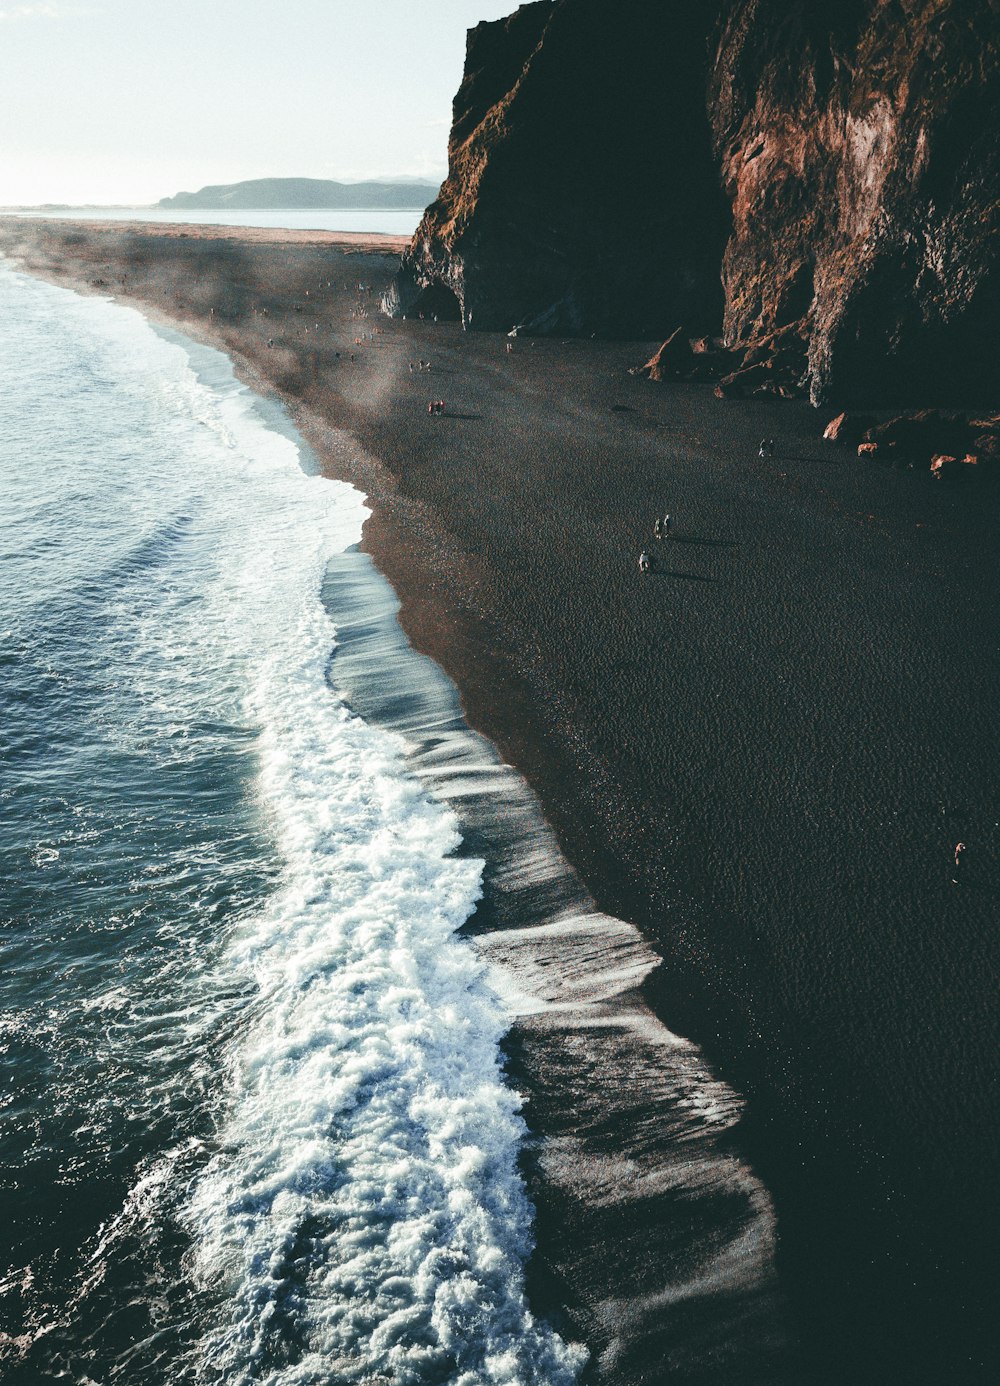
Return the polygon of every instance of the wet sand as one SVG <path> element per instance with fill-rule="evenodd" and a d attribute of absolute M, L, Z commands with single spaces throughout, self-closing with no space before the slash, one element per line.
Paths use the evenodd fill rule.
<path fill-rule="evenodd" d="M 534 785 L 563 847 L 603 910 L 637 924 L 665 959 L 646 984 L 647 998 L 673 1031 L 693 1037 L 750 1103 L 737 1143 L 751 1155 L 777 1206 L 783 1279 L 814 1381 L 990 1380 L 996 1217 L 996 890 L 1000 874 L 996 494 L 948 491 L 922 476 L 869 466 L 817 439 L 824 420 L 804 405 L 719 402 L 704 387 L 651 385 L 626 373 L 657 344 L 515 342 L 428 322 L 390 323 L 374 310 L 400 244 L 380 237 L 367 247 L 335 234 L 31 223 L 0 221 L 0 249 L 59 282 L 112 294 L 226 349 L 257 388 L 280 392 L 328 469 L 367 490 L 375 509 L 365 543 L 402 598 L 405 631 L 457 681 L 468 717 Z M 540 1190 L 540 1281 L 555 1302 L 566 1286 L 546 1282 L 547 1249 L 574 1233 Z M 959 838 L 969 845 L 960 885 L 951 885 L 951 851 Z M 626 1379 L 663 1380 L 654 1351 Z M 656 546 L 651 521 L 669 509 L 674 537 Z M 655 572 L 641 578 L 635 561 L 642 546 L 655 550 Z M 755 457 L 761 435 L 779 439 L 774 462 Z M 427 416 L 428 399 L 445 399 L 445 417 Z M 431 358 L 430 374 L 408 370 L 418 357 Z M 545 1122 L 544 1093 L 528 1116 Z"/>

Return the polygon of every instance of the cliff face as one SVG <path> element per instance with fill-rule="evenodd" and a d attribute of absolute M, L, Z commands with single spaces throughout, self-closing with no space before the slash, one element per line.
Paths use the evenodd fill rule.
<path fill-rule="evenodd" d="M 649 336 L 723 330 L 728 343 L 759 363 L 768 337 L 781 343 L 783 377 L 806 383 L 814 400 L 917 391 L 950 397 L 997 387 L 997 364 L 987 336 L 997 321 L 1000 141 L 1000 0 L 840 0 L 832 7 L 801 0 L 712 0 L 703 4 L 640 0 L 541 0 L 470 32 L 466 74 L 455 103 L 449 176 L 416 233 L 390 307 L 406 312 L 432 284 L 452 290 L 469 327 Z"/>
<path fill-rule="evenodd" d="M 728 215 L 714 169 L 703 101 L 712 6 L 693 7 L 676 0 L 610 5 L 604 0 L 538 0 L 498 23 L 482 24 L 469 33 L 465 78 L 455 100 L 447 179 L 418 229 L 399 284 L 399 311 L 414 306 L 419 289 L 437 281 L 457 294 L 467 326 L 495 331 L 530 323 L 533 330 L 642 336 L 658 332 L 665 317 L 707 327 L 722 314 L 718 264 L 728 231 Z"/>
<path fill-rule="evenodd" d="M 914 391 L 956 395 L 996 385 L 996 368 L 987 336 L 999 308 L 996 244 L 1000 163 L 1000 9 L 995 0 L 841 0 L 832 8 L 785 0 L 741 0 L 725 16 L 707 90 L 716 158 L 733 214 L 733 233 L 724 255 L 725 333 L 730 342 L 745 342 L 799 320 L 807 343 L 809 387 L 814 400 Z"/>

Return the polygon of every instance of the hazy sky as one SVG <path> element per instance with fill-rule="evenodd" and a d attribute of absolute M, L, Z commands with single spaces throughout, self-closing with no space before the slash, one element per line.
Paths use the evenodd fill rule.
<path fill-rule="evenodd" d="M 262 176 L 304 176 L 351 179 L 393 174 L 443 176 L 451 102 L 462 77 L 466 28 L 513 12 L 519 0 L 94 0 L 94 4 L 0 0 L 0 205 L 48 202 L 148 203 L 180 190 Z"/>

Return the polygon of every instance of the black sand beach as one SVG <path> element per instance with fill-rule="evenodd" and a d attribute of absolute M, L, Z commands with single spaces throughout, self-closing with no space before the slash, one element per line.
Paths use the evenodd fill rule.
<path fill-rule="evenodd" d="M 349 245 L 334 235 L 7 221 L 0 222 L 0 250 L 46 278 L 117 297 L 226 349 L 255 388 L 280 392 L 328 470 L 364 488 L 374 509 L 364 542 L 401 597 L 404 628 L 459 684 L 468 717 L 533 784 L 568 856 L 603 909 L 638 925 L 665 960 L 646 984 L 648 999 L 670 1029 L 696 1040 L 750 1103 L 736 1142 L 760 1173 L 777 1206 L 782 1279 L 808 1363 L 799 1380 L 839 1382 L 985 1382 L 995 1368 L 997 882 L 1000 875 L 996 492 L 948 490 L 922 475 L 876 467 L 818 440 L 825 418 L 801 404 L 718 401 L 703 386 L 656 386 L 627 374 L 657 344 L 541 341 L 462 333 L 457 323 L 390 322 L 375 311 L 399 245 Z M 568 1233 L 540 1191 L 539 1283 L 554 1302 L 564 1289 L 545 1273 L 547 1250 Z M 620 1380 L 663 1381 L 653 1356 Z M 656 545 L 651 525 L 666 510 L 674 516 L 671 540 Z M 951 884 L 956 841 L 968 844 L 959 885 Z M 755 456 L 762 434 L 778 439 L 774 461 Z M 527 1115 L 544 1126 L 545 1094 L 537 1093 Z M 654 572 L 638 573 L 640 548 L 654 552 Z M 428 416 L 427 400 L 441 398 L 445 416 Z"/>

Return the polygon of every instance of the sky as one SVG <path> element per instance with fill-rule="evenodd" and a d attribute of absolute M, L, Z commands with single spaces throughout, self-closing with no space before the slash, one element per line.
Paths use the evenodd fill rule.
<path fill-rule="evenodd" d="M 352 180 L 384 176 L 444 177 L 452 100 L 462 78 L 466 30 L 480 21 L 512 14 L 519 0 L 97 0 L 87 3 L 0 0 L 0 206 L 48 203 L 145 205 L 182 190 L 258 177 L 296 176 Z"/>

